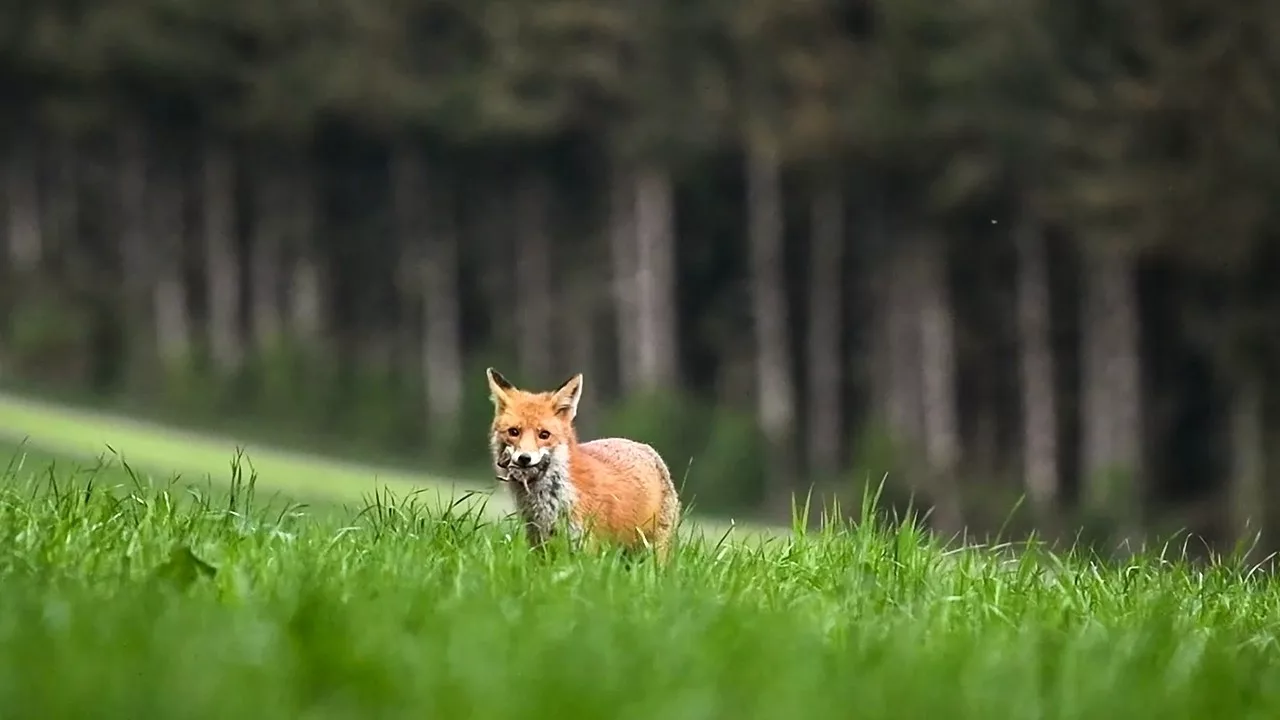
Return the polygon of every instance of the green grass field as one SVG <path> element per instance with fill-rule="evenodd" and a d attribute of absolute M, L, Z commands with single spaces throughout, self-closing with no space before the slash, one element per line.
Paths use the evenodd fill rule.
<path fill-rule="evenodd" d="M 1224 566 L 1200 570 L 1153 554 L 1116 567 L 1042 553 L 976 548 L 945 553 L 910 526 L 894 530 L 872 523 L 753 542 L 687 541 L 666 568 L 609 555 L 531 555 L 512 523 L 467 511 L 441 514 L 408 498 L 369 498 L 365 506 L 297 511 L 250 496 L 244 488 L 208 495 L 132 477 L 117 465 L 78 471 L 64 461 L 30 455 L 4 473 L 0 496 L 0 716 L 40 718 L 836 718 L 1272 718 L 1280 716 L 1279 591 L 1267 581 Z"/>
<path fill-rule="evenodd" d="M 1032 549 L 974 548 L 944 551 L 911 524 L 894 528 L 875 521 L 796 534 L 722 536 L 696 523 L 667 567 L 610 555 L 532 554 L 503 510 L 473 502 L 445 510 L 434 479 L 362 480 L 368 470 L 279 453 L 257 463 L 258 491 L 228 483 L 234 447 L 119 421 L 98 425 L 65 409 L 0 403 L 0 436 L 29 436 L 37 448 L 0 445 L 0 718 L 42 718 L 707 718 L 1187 719 L 1280 717 L 1280 591 L 1269 578 L 1226 563 L 1208 568 L 1181 563 L 1174 548 L 1115 564 Z M 85 464 L 107 442 L 150 473 L 129 472 L 117 457 Z M 324 499 L 302 509 L 290 503 L 299 491 Z M 167 482 L 163 466 L 188 473 L 188 481 Z"/>

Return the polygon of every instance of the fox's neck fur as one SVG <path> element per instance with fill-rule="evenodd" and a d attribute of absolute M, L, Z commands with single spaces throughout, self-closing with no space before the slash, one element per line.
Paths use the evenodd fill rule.
<path fill-rule="evenodd" d="M 545 463 L 538 467 L 526 469 L 509 466 L 510 459 L 502 457 L 507 448 L 495 439 L 491 448 L 496 465 L 508 464 L 507 468 L 500 468 L 499 475 L 503 474 L 519 514 L 524 523 L 528 540 L 533 547 L 541 546 L 562 528 L 567 529 L 571 543 L 581 540 L 582 531 L 573 516 L 573 509 L 579 497 L 571 479 L 571 462 L 578 441 L 573 436 L 567 442 L 554 448 Z"/>

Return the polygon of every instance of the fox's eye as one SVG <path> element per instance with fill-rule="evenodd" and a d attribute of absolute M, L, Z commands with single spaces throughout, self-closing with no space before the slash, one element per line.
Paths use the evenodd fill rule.
<path fill-rule="evenodd" d="M 539 431 L 538 436 L 540 440 L 546 440 L 550 438 L 550 432 L 544 429 Z"/>
<path fill-rule="evenodd" d="M 508 435 L 512 437 L 516 437 L 520 435 L 520 429 L 516 427 L 512 427 L 507 430 Z"/>

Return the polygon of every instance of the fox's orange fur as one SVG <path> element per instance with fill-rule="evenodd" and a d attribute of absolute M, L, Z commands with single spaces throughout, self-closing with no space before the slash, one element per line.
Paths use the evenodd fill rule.
<path fill-rule="evenodd" d="M 662 559 L 667 556 L 679 518 L 680 502 L 667 465 L 651 446 L 620 437 L 579 442 L 573 425 L 584 381 L 580 373 L 552 392 L 531 392 L 518 389 L 492 368 L 486 370 L 490 392 L 495 408 L 490 445 L 497 477 L 507 482 L 532 546 L 540 546 L 561 527 L 566 527 L 574 540 L 606 540 L 635 550 L 650 545 Z"/>

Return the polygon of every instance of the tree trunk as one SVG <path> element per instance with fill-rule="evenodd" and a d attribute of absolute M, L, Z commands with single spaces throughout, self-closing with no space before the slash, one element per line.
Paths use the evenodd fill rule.
<path fill-rule="evenodd" d="M 324 282 L 322 268 L 311 248 L 306 248 L 299 251 L 295 256 L 291 275 L 290 312 L 293 334 L 306 345 L 315 346 L 321 341 L 324 328 L 324 311 L 322 297 Z"/>
<path fill-rule="evenodd" d="M 242 360 L 243 352 L 239 330 L 240 282 L 235 236 L 233 159 L 229 147 L 211 139 L 205 146 L 202 173 L 204 236 L 208 279 L 209 340 L 212 359 L 223 372 L 233 372 Z"/>
<path fill-rule="evenodd" d="M 919 305 L 919 319 L 922 380 L 921 384 L 925 435 L 925 454 L 929 469 L 933 507 L 932 524 L 935 530 L 947 537 L 964 532 L 963 511 L 957 475 L 960 450 L 960 435 L 956 391 L 955 319 L 950 298 L 945 249 L 939 241 L 926 241 L 925 246 L 917 249 Z"/>
<path fill-rule="evenodd" d="M 522 373 L 531 382 L 551 382 L 554 357 L 552 351 L 552 275 L 549 227 L 550 190 L 547 178 L 539 171 L 530 171 L 522 179 L 517 191 L 516 206 L 517 230 L 515 276 L 517 319 L 517 352 Z"/>
<path fill-rule="evenodd" d="M 457 281 L 459 270 L 457 226 L 452 217 L 452 204 L 441 203 L 439 220 L 427 238 L 424 297 L 424 340 L 426 347 L 424 361 L 429 407 L 437 427 L 455 424 L 459 416 L 464 385 L 459 302 Z"/>
<path fill-rule="evenodd" d="M 578 272 L 566 291 L 561 294 L 561 310 L 558 314 L 560 345 L 566 349 L 570 366 L 565 374 L 583 372 L 588 379 L 600 376 L 596 371 L 596 357 L 598 345 L 597 332 L 601 306 L 596 279 L 588 272 Z M 583 394 L 579 404 L 577 424 L 582 435 L 592 436 L 598 420 L 597 411 L 601 395 L 598 389 L 594 391 L 588 389 Z"/>
<path fill-rule="evenodd" d="M 33 133 L 28 132 L 18 137 L 11 143 L 5 165 L 5 185 L 8 250 L 11 267 L 19 273 L 24 274 L 37 270 L 44 252 L 44 229 L 41 223 L 40 194 L 37 147 Z"/>
<path fill-rule="evenodd" d="M 119 167 L 117 180 L 120 240 L 119 248 L 126 289 L 137 290 L 147 290 L 149 272 L 152 263 L 147 262 L 147 164 L 148 148 L 145 131 L 138 123 L 123 122 L 119 130 L 117 149 Z"/>
<path fill-rule="evenodd" d="M 674 232 L 675 218 L 670 175 L 664 170 L 648 164 L 638 171 L 634 179 L 635 207 L 635 240 L 637 308 L 636 330 L 637 374 L 640 388 L 647 391 L 660 387 L 673 387 L 676 382 L 676 337 Z"/>
<path fill-rule="evenodd" d="M 137 121 L 125 120 L 118 126 L 117 145 L 117 172 L 118 244 L 122 277 L 122 314 L 124 319 L 127 381 L 131 389 L 142 390 L 153 386 L 155 378 L 154 329 L 152 313 L 155 262 L 148 244 L 148 157 L 150 153 L 145 125 Z"/>
<path fill-rule="evenodd" d="M 879 304 L 885 376 L 883 403 L 886 426 L 899 454 L 903 471 L 913 478 L 918 469 L 910 461 L 923 445 L 924 431 L 920 335 L 918 322 L 920 296 L 913 287 L 915 269 L 906 250 L 896 250 L 886 263 L 887 270 L 880 280 L 880 300 Z"/>
<path fill-rule="evenodd" d="M 806 430 L 809 470 L 814 478 L 831 478 L 837 471 L 840 464 L 842 391 L 841 355 L 842 289 L 841 284 L 844 253 L 844 209 L 839 186 L 828 181 L 818 189 L 813 199 L 809 283 L 808 350 L 808 426 Z"/>
<path fill-rule="evenodd" d="M 771 466 L 769 496 L 770 504 L 779 515 L 790 512 L 795 478 L 794 426 L 795 398 L 787 329 L 789 320 L 784 283 L 783 253 L 784 229 L 780 161 L 775 151 L 757 146 L 750 148 L 747 163 L 748 210 L 751 296 L 756 350 L 756 387 L 759 422 L 769 444 Z"/>
<path fill-rule="evenodd" d="M 416 267 L 423 306 L 422 355 L 429 425 L 434 433 L 453 426 L 460 410 L 463 384 L 461 342 L 457 278 L 459 270 L 458 264 L 457 233 L 452 197 L 443 183 L 431 184 L 422 154 L 410 145 L 402 144 L 394 153 L 392 176 L 398 240 Z"/>
<path fill-rule="evenodd" d="M 259 168 L 253 183 L 253 224 L 251 254 L 251 324 L 255 344 L 259 351 L 267 351 L 279 345 L 284 323 L 281 296 L 281 272 L 284 248 L 289 232 L 288 181 L 273 163 L 264 162 Z"/>
<path fill-rule="evenodd" d="M 55 140 L 51 155 L 53 167 L 45 225 L 49 230 L 43 244 L 46 256 L 66 251 L 74 251 L 79 241 L 80 195 L 79 183 L 81 163 L 77 144 L 73 139 L 63 136 Z"/>
<path fill-rule="evenodd" d="M 1021 382 L 1022 386 L 1024 483 L 1030 504 L 1039 522 L 1050 522 L 1055 515 L 1059 496 L 1057 404 L 1050 310 L 1050 297 L 1046 241 L 1043 228 L 1031 208 L 1024 208 L 1013 231 L 1018 258 L 1017 301 Z"/>
<path fill-rule="evenodd" d="M 1233 448 L 1233 468 L 1231 514 L 1232 530 L 1235 540 L 1247 548 L 1253 547 L 1263 527 L 1266 513 L 1265 480 L 1266 469 L 1265 450 L 1264 387 L 1261 374 L 1251 373 L 1236 386 L 1231 409 L 1231 428 Z"/>
<path fill-rule="evenodd" d="M 152 294 L 157 356 L 167 369 L 189 360 L 191 337 L 184 272 L 185 230 L 183 220 L 184 185 L 181 172 L 170 160 L 160 160 L 155 179 L 147 192 L 149 211 L 149 245 L 153 250 L 155 277 Z"/>
<path fill-rule="evenodd" d="M 515 351 L 517 321 L 512 294 L 513 271 L 511 266 L 515 251 L 515 237 L 511 198 L 506 189 L 500 169 L 475 178 L 468 184 L 461 186 L 460 198 L 466 211 L 466 235 L 472 245 L 484 248 L 485 257 L 497 259 L 477 264 L 475 281 L 480 295 L 479 304 L 483 307 L 495 346 L 488 350 L 498 353 L 508 363 L 518 361 Z"/>
<path fill-rule="evenodd" d="M 1130 261 L 1118 254 L 1099 253 L 1089 259 L 1084 278 L 1082 359 L 1081 378 L 1083 393 L 1083 464 L 1085 507 L 1094 517 L 1112 521 L 1124 535 L 1136 532 L 1141 494 L 1141 432 L 1140 362 L 1136 293 Z"/>
<path fill-rule="evenodd" d="M 857 237 L 871 254 L 867 264 L 877 269 L 866 276 L 872 308 L 872 326 L 867 351 L 868 373 L 872 379 L 874 421 L 892 444 L 894 468 L 881 468 L 894 471 L 889 480 L 914 488 L 920 466 L 914 462 L 923 441 L 923 413 L 918 322 L 918 295 L 911 286 L 912 258 L 902 249 L 904 244 L 892 237 L 887 215 L 888 210 L 883 199 L 873 196 L 866 199 L 864 219 Z"/>
<path fill-rule="evenodd" d="M 290 335 L 309 348 L 314 348 L 320 343 L 325 324 L 322 294 L 324 285 L 321 265 L 317 258 L 315 239 L 320 210 L 317 185 L 313 169 L 304 164 L 296 173 L 290 173 L 286 182 L 288 223 L 288 233 L 285 248 L 292 262 L 289 270 L 288 315 Z"/>
<path fill-rule="evenodd" d="M 621 388 L 624 394 L 634 392 L 640 384 L 639 357 L 638 305 L 637 268 L 637 222 L 631 173 L 616 161 L 613 166 L 610 181 L 610 197 L 609 234 L 613 297 L 617 335 L 619 374 Z"/>

